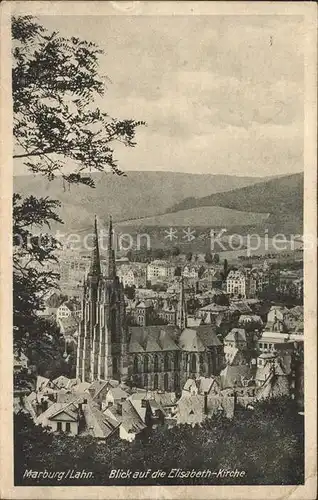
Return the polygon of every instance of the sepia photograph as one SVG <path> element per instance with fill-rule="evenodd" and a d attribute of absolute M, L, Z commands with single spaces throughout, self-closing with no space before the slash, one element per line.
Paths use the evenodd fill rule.
<path fill-rule="evenodd" d="M 82 13 L 79 8 L 65 14 L 61 4 L 54 16 L 44 8 L 33 13 L 24 3 L 12 2 L 9 23 L 11 60 L 12 166 L 11 226 L 12 237 L 12 343 L 4 345 L 11 353 L 12 405 L 7 403 L 12 423 L 13 487 L 28 487 L 44 487 L 74 487 L 107 486 L 131 488 L 129 499 L 134 497 L 134 487 L 148 487 L 142 498 L 151 498 L 151 487 L 187 486 L 294 486 L 305 486 L 305 439 L 315 443 L 315 431 L 307 437 L 307 350 L 316 348 L 315 308 L 307 318 L 306 300 L 315 299 L 315 263 L 316 233 L 308 230 L 306 209 L 316 185 L 314 161 L 310 170 L 306 156 L 306 89 L 316 81 L 307 72 L 306 12 L 274 13 L 259 10 L 206 14 L 197 1 L 175 15 L 176 2 L 107 2 L 110 14 Z M 167 491 L 155 498 L 172 498 Z M 152 4 L 151 16 L 143 11 Z"/>

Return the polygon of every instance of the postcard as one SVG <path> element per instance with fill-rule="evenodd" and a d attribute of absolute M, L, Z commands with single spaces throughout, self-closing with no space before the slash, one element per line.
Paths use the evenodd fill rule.
<path fill-rule="evenodd" d="M 317 6 L 310 2 L 158 2 L 154 1 L 66 2 L 12 2 L 1 4 L 1 296 L 1 497 L 5 499 L 149 499 L 280 499 L 315 499 L 317 477 L 316 398 L 317 311 L 316 307 L 317 83 Z"/>

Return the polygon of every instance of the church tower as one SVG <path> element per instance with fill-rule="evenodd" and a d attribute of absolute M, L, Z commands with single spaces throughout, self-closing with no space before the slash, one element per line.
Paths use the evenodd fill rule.
<path fill-rule="evenodd" d="M 84 290 L 82 308 L 82 320 L 80 324 L 78 343 L 76 376 L 82 380 L 91 382 L 97 379 L 104 380 L 113 378 L 124 381 L 127 371 L 127 333 L 124 296 L 123 286 L 116 275 L 115 252 L 113 248 L 113 234 L 112 221 L 110 217 L 108 236 L 108 243 L 105 275 L 101 272 L 101 267 L 98 238 L 97 222 L 95 218 L 93 247 L 90 268 L 84 284 Z"/>
<path fill-rule="evenodd" d="M 182 330 L 186 328 L 187 326 L 187 310 L 185 297 L 184 290 L 184 279 L 182 275 L 181 277 L 180 292 L 178 305 L 177 312 L 177 326 Z"/>

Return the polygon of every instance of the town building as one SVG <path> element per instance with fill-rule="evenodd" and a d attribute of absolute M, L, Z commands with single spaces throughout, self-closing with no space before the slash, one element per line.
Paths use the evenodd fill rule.
<path fill-rule="evenodd" d="M 267 320 L 265 330 L 274 332 L 289 333 L 294 333 L 303 334 L 303 322 L 304 324 L 303 307 L 301 306 L 296 306 L 290 309 L 286 307 L 282 306 L 272 306 L 269 311 L 267 315 Z"/>
<path fill-rule="evenodd" d="M 235 297 L 246 298 L 255 295 L 256 291 L 256 284 L 253 277 L 250 273 L 243 269 L 237 270 L 231 270 L 228 275 L 226 281 L 226 286 L 227 292 L 230 296 Z"/>
<path fill-rule="evenodd" d="M 80 317 L 81 313 L 81 303 L 76 300 L 67 300 L 63 302 L 62 302 L 60 306 L 57 308 L 56 313 L 56 321 L 63 320 L 63 319 L 71 317 L 71 316 L 76 318 Z"/>
<path fill-rule="evenodd" d="M 147 280 L 153 284 L 159 282 L 164 282 L 172 280 L 174 276 L 175 272 L 175 265 L 167 261 L 161 260 L 157 259 L 159 260 L 155 260 L 148 264 L 147 269 Z"/>
<path fill-rule="evenodd" d="M 117 274 L 120 280 L 124 286 L 140 288 L 146 287 L 147 275 L 147 270 L 145 266 L 144 267 L 138 266 L 135 264 L 128 265 L 124 264 L 119 266 Z"/>

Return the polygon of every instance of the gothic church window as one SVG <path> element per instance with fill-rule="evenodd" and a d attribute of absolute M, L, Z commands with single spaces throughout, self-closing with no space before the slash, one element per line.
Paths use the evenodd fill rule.
<path fill-rule="evenodd" d="M 154 355 L 154 371 L 157 372 L 159 371 L 159 369 L 158 356 L 156 355 Z"/>
<path fill-rule="evenodd" d="M 116 340 L 116 309 L 114 308 L 112 308 L 111 313 L 111 338 L 114 343 Z"/>
<path fill-rule="evenodd" d="M 166 372 L 164 375 L 164 390 L 167 391 L 168 391 L 169 382 L 168 375 Z"/>
<path fill-rule="evenodd" d="M 170 362 L 168 354 L 166 353 L 164 357 L 164 369 L 165 371 L 169 371 L 170 369 Z"/>
<path fill-rule="evenodd" d="M 180 381 L 179 374 L 176 372 L 174 375 L 174 387 L 175 391 L 178 391 L 180 388 Z"/>
<path fill-rule="evenodd" d="M 113 374 L 114 376 L 117 375 L 118 371 L 118 361 L 116 357 L 114 357 L 113 360 Z"/>
<path fill-rule="evenodd" d="M 174 363 L 174 365 L 175 369 L 179 369 L 179 362 L 180 358 L 179 356 L 179 352 L 175 352 Z"/>
<path fill-rule="evenodd" d="M 147 373 L 148 371 L 148 356 L 145 356 L 144 359 L 144 372 Z"/>
<path fill-rule="evenodd" d="M 157 372 L 154 376 L 154 389 L 158 389 L 158 375 Z"/>
<path fill-rule="evenodd" d="M 204 359 L 202 353 L 199 357 L 200 370 L 202 371 L 204 368 Z"/>
<path fill-rule="evenodd" d="M 192 354 L 191 361 L 191 370 L 192 372 L 196 372 L 196 355 L 194 354 Z"/>
<path fill-rule="evenodd" d="M 136 355 L 134 358 L 134 365 L 133 367 L 134 373 L 138 373 L 138 358 Z"/>

